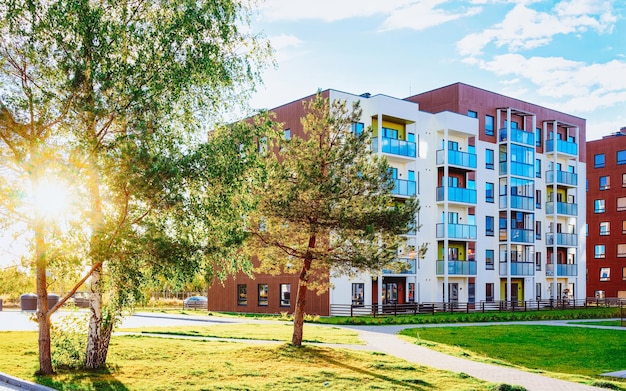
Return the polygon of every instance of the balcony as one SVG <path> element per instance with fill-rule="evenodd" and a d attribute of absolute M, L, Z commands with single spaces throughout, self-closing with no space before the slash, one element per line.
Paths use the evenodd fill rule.
<path fill-rule="evenodd" d="M 557 175 L 556 183 L 560 185 L 573 186 L 577 186 L 577 174 L 569 172 L 563 171 L 556 171 Z M 546 171 L 546 183 L 551 185 L 554 181 L 554 171 Z"/>
<path fill-rule="evenodd" d="M 499 207 L 502 209 L 509 207 L 513 209 L 519 209 L 531 211 L 534 211 L 536 205 L 533 197 L 518 196 L 511 196 L 511 203 L 510 207 L 507 203 L 508 201 L 508 196 L 504 195 L 499 197 Z"/>
<path fill-rule="evenodd" d="M 572 203 L 556 202 L 557 206 L 556 213 L 562 215 L 577 216 L 577 204 Z M 546 214 L 554 214 L 554 202 L 546 202 Z"/>
<path fill-rule="evenodd" d="M 389 138 L 385 137 L 381 137 L 382 143 L 382 152 L 385 153 L 412 158 L 416 158 L 416 143 L 408 141 Z M 372 150 L 377 153 L 378 150 L 378 138 L 374 138 L 372 141 Z"/>
<path fill-rule="evenodd" d="M 469 169 L 476 169 L 477 165 L 477 158 L 476 154 L 469 153 L 455 150 L 448 150 L 448 155 L 447 164 L 461 167 Z M 437 165 L 442 165 L 446 163 L 444 156 L 444 150 L 437 150 L 436 153 L 436 161 Z"/>
<path fill-rule="evenodd" d="M 477 275 L 477 261 L 448 261 L 447 270 L 447 275 L 470 275 L 472 276 Z M 444 260 L 436 260 L 436 275 L 444 275 Z"/>
<path fill-rule="evenodd" d="M 557 243 L 556 241 L 557 246 L 578 246 L 578 239 L 576 234 L 561 233 L 557 233 L 556 236 Z M 554 233 L 546 233 L 546 245 L 554 245 Z"/>
<path fill-rule="evenodd" d="M 411 197 L 416 195 L 416 182 L 407 180 L 398 179 L 394 179 L 394 187 L 391 194 L 398 196 L 404 196 Z"/>
<path fill-rule="evenodd" d="M 452 224 L 448 224 L 447 237 L 451 239 L 476 240 L 477 236 L 477 225 Z M 445 238 L 445 229 L 443 223 L 436 224 L 436 236 L 438 239 Z"/>
<path fill-rule="evenodd" d="M 535 266 L 534 262 L 511 262 L 510 273 L 511 276 L 530 276 L 534 275 L 535 270 Z M 508 263 L 506 262 L 501 262 L 499 271 L 501 276 L 507 276 Z"/>
<path fill-rule="evenodd" d="M 507 163 L 510 163 L 510 174 L 516 176 L 524 177 L 529 178 L 535 178 L 534 164 L 529 164 L 517 162 L 500 162 L 500 175 L 506 175 L 508 172 L 507 167 Z"/>
<path fill-rule="evenodd" d="M 410 259 L 402 258 L 400 259 L 396 259 L 392 262 L 394 267 L 394 268 L 383 269 L 381 273 L 387 275 L 390 274 L 416 274 L 416 259 Z"/>
<path fill-rule="evenodd" d="M 476 204 L 477 195 L 476 190 L 472 189 L 455 187 L 448 187 L 448 201 L 453 202 L 458 202 L 468 204 Z M 436 190 L 436 198 L 437 202 L 444 201 L 444 187 L 438 187 Z"/>
<path fill-rule="evenodd" d="M 578 276 L 577 269 L 577 264 L 557 264 L 557 276 L 561 277 L 574 276 Z M 554 276 L 554 264 L 546 264 L 546 276 Z"/>
<path fill-rule="evenodd" d="M 511 129 L 511 134 L 510 141 L 513 142 L 530 146 L 535 147 L 535 137 L 534 133 L 525 131 L 521 129 Z M 505 128 L 499 130 L 499 141 L 503 142 L 507 141 L 507 129 Z"/>
<path fill-rule="evenodd" d="M 535 231 L 528 229 L 510 229 L 509 233 L 511 242 L 520 243 L 534 243 L 535 235 Z"/>
<path fill-rule="evenodd" d="M 577 156 L 577 152 L 578 148 L 576 143 L 563 140 L 556 140 L 556 148 L 557 152 L 566 154 L 574 156 Z M 546 140 L 546 153 L 554 152 L 554 139 Z"/>

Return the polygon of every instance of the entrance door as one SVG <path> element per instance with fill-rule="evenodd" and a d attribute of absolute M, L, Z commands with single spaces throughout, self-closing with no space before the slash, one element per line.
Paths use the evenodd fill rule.
<path fill-rule="evenodd" d="M 382 290 L 383 304 L 396 304 L 398 301 L 398 287 L 397 283 L 393 282 L 394 283 L 382 283 Z"/>
<path fill-rule="evenodd" d="M 514 282 L 512 282 L 511 285 L 511 289 L 510 293 L 511 301 L 514 302 L 518 301 L 518 283 Z"/>

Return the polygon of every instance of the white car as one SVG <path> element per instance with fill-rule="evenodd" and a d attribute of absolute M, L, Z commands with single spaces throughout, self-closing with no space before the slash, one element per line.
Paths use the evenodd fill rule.
<path fill-rule="evenodd" d="M 208 310 L 208 298 L 204 296 L 191 296 L 183 301 L 183 308 L 203 309 Z"/>

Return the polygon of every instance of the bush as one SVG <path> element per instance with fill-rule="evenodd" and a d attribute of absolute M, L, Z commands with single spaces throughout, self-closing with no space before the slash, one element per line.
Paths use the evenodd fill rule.
<path fill-rule="evenodd" d="M 51 355 L 52 363 L 55 368 L 69 368 L 73 369 L 80 368 L 84 365 L 86 357 L 86 349 L 88 325 L 88 321 L 87 314 L 81 314 L 77 313 L 63 316 L 54 321 L 51 327 Z"/>

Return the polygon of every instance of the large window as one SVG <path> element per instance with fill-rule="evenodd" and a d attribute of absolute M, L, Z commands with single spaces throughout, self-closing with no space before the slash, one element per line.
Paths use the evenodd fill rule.
<path fill-rule="evenodd" d="M 626 197 L 621 197 L 617 198 L 617 211 L 625 211 L 626 209 Z"/>
<path fill-rule="evenodd" d="M 364 305 L 364 283 L 352 283 L 352 304 L 360 306 Z"/>
<path fill-rule="evenodd" d="M 486 163 L 486 168 L 489 169 L 494 169 L 494 150 L 490 149 L 486 149 L 486 155 L 485 153 Z"/>
<path fill-rule="evenodd" d="M 601 258 L 605 258 L 605 245 L 595 245 L 594 254 L 594 258 L 598 258 L 597 259 Z"/>
<path fill-rule="evenodd" d="M 485 118 L 485 131 L 486 135 L 491 136 L 495 135 L 494 134 L 494 117 L 489 115 L 486 115 Z"/>
<path fill-rule="evenodd" d="M 494 270 L 494 250 L 492 249 L 487 249 L 485 253 L 486 270 Z"/>
<path fill-rule="evenodd" d="M 610 268 L 606 267 L 604 267 L 600 269 L 600 281 L 610 281 Z"/>
<path fill-rule="evenodd" d="M 610 189 L 610 176 L 600 176 L 599 180 L 599 184 L 600 190 L 606 190 Z"/>
<path fill-rule="evenodd" d="M 486 225 L 486 227 L 485 232 L 486 236 L 494 236 L 494 217 L 492 216 L 486 216 L 486 221 L 485 219 Z"/>
<path fill-rule="evenodd" d="M 268 306 L 268 284 L 258 284 L 258 305 L 261 306 Z"/>
<path fill-rule="evenodd" d="M 594 213 L 604 213 L 605 211 L 605 200 L 603 199 L 597 199 L 595 200 L 594 201 Z"/>
<path fill-rule="evenodd" d="M 620 150 L 622 151 L 617 151 L 617 164 L 620 165 L 626 164 L 626 150 Z"/>
<path fill-rule="evenodd" d="M 486 198 L 486 202 L 493 203 L 494 203 L 494 184 L 492 183 L 487 182 L 486 185 L 486 195 L 485 193 Z"/>
<path fill-rule="evenodd" d="M 237 292 L 238 296 L 237 297 L 237 301 L 238 305 L 243 306 L 247 305 L 247 285 L 245 284 L 238 284 L 237 287 Z"/>
<path fill-rule="evenodd" d="M 280 284 L 280 306 L 283 307 L 289 307 L 291 303 L 290 302 L 290 297 L 291 299 L 290 292 L 290 284 Z"/>
<path fill-rule="evenodd" d="M 605 155 L 603 154 L 597 154 L 595 155 L 594 156 L 594 168 L 601 168 L 605 167 Z"/>
<path fill-rule="evenodd" d="M 610 235 L 610 222 L 601 222 L 600 225 L 600 233 L 599 231 L 600 236 L 606 236 Z"/>

